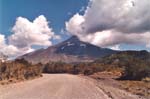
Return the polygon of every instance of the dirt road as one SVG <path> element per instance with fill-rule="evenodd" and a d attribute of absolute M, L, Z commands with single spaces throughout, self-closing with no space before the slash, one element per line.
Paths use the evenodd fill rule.
<path fill-rule="evenodd" d="M 44 74 L 43 77 L 33 80 L 8 85 L 0 86 L 0 99 L 114 99 L 108 95 L 108 94 L 98 87 L 96 85 L 93 81 L 89 79 L 84 79 L 83 77 L 75 76 L 77 75 L 61 74 Z M 123 98 L 126 99 L 137 99 L 137 97 L 135 96 L 130 96 L 129 98 L 127 97 Z"/>

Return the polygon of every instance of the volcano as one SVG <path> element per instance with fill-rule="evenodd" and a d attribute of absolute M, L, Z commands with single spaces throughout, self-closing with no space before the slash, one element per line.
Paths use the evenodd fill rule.
<path fill-rule="evenodd" d="M 68 63 L 81 62 L 90 62 L 95 60 L 96 59 L 109 55 L 119 52 L 117 51 L 106 48 L 102 48 L 85 42 L 79 40 L 76 36 L 72 36 L 71 38 L 67 39 L 67 40 L 53 46 L 51 46 L 46 49 L 41 49 L 24 55 L 18 58 L 23 58 L 28 61 L 33 63 L 37 63 L 41 62 L 42 63 L 53 62 L 57 62 L 59 61 Z"/>

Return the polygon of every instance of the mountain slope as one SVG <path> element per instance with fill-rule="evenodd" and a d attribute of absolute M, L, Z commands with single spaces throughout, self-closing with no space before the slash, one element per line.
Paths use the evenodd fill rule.
<path fill-rule="evenodd" d="M 110 49 L 102 48 L 92 45 L 91 44 L 80 41 L 77 37 L 74 36 L 69 39 L 56 45 L 48 47 L 47 49 L 41 49 L 31 53 L 26 54 L 20 57 L 21 58 L 23 58 L 31 62 L 35 63 L 39 62 L 46 63 L 50 61 L 54 61 L 54 62 L 58 61 L 69 62 L 67 63 L 76 62 L 89 62 L 101 57 L 112 54 L 118 52 Z"/>

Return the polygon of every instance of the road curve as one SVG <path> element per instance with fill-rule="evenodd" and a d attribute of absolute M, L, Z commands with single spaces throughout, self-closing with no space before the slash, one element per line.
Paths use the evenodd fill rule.
<path fill-rule="evenodd" d="M 95 83 L 91 81 L 78 76 L 66 74 L 44 74 L 43 77 L 33 80 L 17 83 L 8 85 L 0 86 L 0 99 L 112 99 L 104 92 L 94 84 Z"/>

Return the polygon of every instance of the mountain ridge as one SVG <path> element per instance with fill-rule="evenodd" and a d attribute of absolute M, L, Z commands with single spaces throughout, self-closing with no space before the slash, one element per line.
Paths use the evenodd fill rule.
<path fill-rule="evenodd" d="M 60 61 L 69 63 L 78 62 L 89 62 L 93 61 L 98 58 L 103 57 L 107 55 L 113 54 L 119 52 L 117 51 L 105 48 L 98 47 L 94 45 L 84 42 L 80 41 L 76 36 L 72 36 L 72 37 L 60 43 L 53 46 L 51 46 L 46 49 L 41 49 L 34 52 L 29 53 L 24 55 L 18 58 L 23 58 L 28 61 L 33 63 L 37 63 L 39 62 L 43 63 L 52 62 L 56 62 Z"/>

